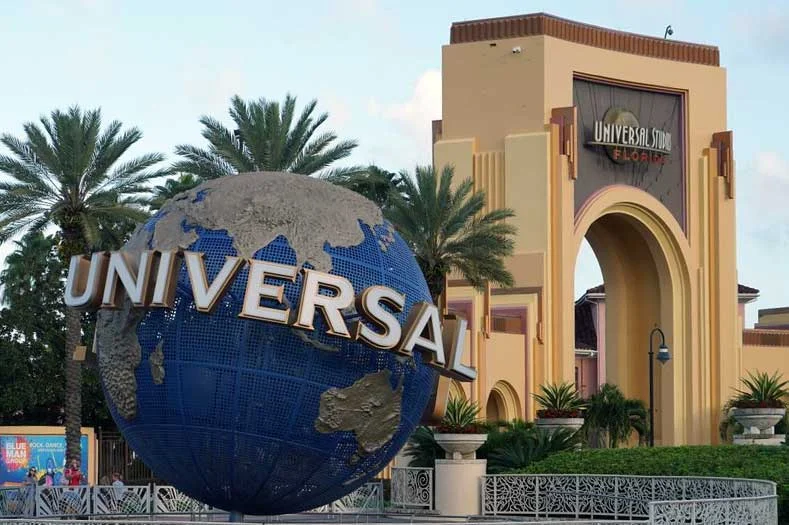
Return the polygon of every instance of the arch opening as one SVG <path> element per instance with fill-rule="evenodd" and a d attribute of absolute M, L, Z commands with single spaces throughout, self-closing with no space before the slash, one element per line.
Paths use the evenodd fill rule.
<path fill-rule="evenodd" d="M 507 381 L 499 380 L 494 385 L 490 392 L 486 405 L 485 416 L 486 420 L 490 422 L 498 421 L 502 422 L 506 422 L 523 417 L 523 414 L 519 397 L 517 392 Z"/>
<path fill-rule="evenodd" d="M 655 327 L 662 328 L 673 359 L 666 366 L 654 361 L 655 444 L 685 443 L 684 429 L 675 428 L 675 420 L 684 410 L 684 366 L 682 360 L 688 326 L 684 319 L 685 305 L 688 296 L 685 252 L 677 241 L 679 226 L 666 221 L 667 212 L 658 201 L 635 190 L 629 192 L 619 189 L 619 194 L 606 196 L 589 206 L 576 223 L 576 249 L 586 238 L 598 262 L 603 283 L 600 287 L 589 290 L 575 303 L 575 315 L 579 315 L 579 303 L 593 312 L 587 322 L 592 322 L 596 333 L 597 386 L 605 382 L 618 385 L 626 397 L 640 399 L 649 408 L 649 360 L 650 334 Z M 636 191 L 638 202 L 624 198 Z M 653 342 L 655 351 L 660 341 L 656 336 Z M 576 319 L 575 330 L 584 319 Z"/>
<path fill-rule="evenodd" d="M 495 391 L 491 391 L 486 404 L 486 421 L 491 422 L 506 421 L 504 415 L 506 411 L 503 400 L 502 400 L 500 395 Z"/>

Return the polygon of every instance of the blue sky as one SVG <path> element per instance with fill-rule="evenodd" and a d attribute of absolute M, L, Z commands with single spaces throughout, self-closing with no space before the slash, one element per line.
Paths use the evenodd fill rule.
<path fill-rule="evenodd" d="M 671 23 L 676 39 L 719 45 L 722 65 L 728 69 L 729 127 L 735 130 L 735 154 L 738 170 L 738 251 L 739 281 L 761 289 L 762 297 L 748 312 L 748 323 L 755 322 L 757 308 L 789 305 L 789 287 L 784 260 L 789 254 L 789 108 L 785 92 L 789 83 L 789 8 L 788 2 L 681 1 L 488 1 L 336 0 L 296 2 L 238 1 L 5 0 L 0 21 L 0 45 L 5 49 L 0 87 L 0 131 L 21 135 L 22 124 L 52 110 L 75 104 L 102 108 L 105 121 L 116 119 L 142 129 L 145 136 L 133 152 L 159 151 L 171 155 L 178 143 L 203 144 L 197 120 L 203 113 L 225 119 L 230 96 L 281 98 L 289 91 L 303 102 L 313 98 L 331 115 L 329 125 L 343 137 L 359 139 L 360 147 L 352 159 L 354 163 L 374 162 L 391 169 L 409 168 L 430 160 L 430 121 L 441 116 L 440 51 L 453 21 L 542 11 L 586 23 L 657 36 Z M 576 289 L 581 291 L 602 281 L 593 255 L 586 247 L 579 256 Z"/>

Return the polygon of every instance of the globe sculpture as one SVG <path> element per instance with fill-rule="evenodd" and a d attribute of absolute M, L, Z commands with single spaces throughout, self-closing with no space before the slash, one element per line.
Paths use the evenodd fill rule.
<path fill-rule="evenodd" d="M 145 309 L 133 307 L 127 296 L 119 309 L 98 311 L 96 340 L 101 378 L 111 412 L 125 439 L 154 473 L 188 495 L 216 508 L 258 516 L 304 511 L 332 502 L 360 486 L 381 471 L 407 441 L 428 403 L 436 372 L 422 362 L 419 352 L 409 357 L 377 350 L 350 339 L 329 335 L 322 315 L 315 315 L 315 331 L 239 317 L 248 275 L 245 265 L 209 314 L 197 311 L 187 271 L 182 263 L 177 272 L 173 308 Z M 357 295 L 371 285 L 385 285 L 405 295 L 406 306 L 396 317 L 402 326 L 415 302 L 431 300 L 426 283 L 409 248 L 373 203 L 350 191 L 305 176 L 281 173 L 250 173 L 213 180 L 174 198 L 132 236 L 123 250 L 131 255 L 146 250 L 186 250 L 203 254 L 208 284 L 214 280 L 229 255 L 257 259 L 337 274 L 350 280 Z M 297 310 L 303 276 L 285 282 L 283 303 Z M 342 313 L 349 324 L 360 316 L 353 306 Z"/>

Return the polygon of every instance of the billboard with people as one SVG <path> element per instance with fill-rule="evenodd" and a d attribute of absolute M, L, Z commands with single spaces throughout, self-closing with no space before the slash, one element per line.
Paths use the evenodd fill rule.
<path fill-rule="evenodd" d="M 34 482 L 41 485 L 57 485 L 68 484 L 63 474 L 66 466 L 66 444 L 64 435 L 54 435 L 47 433 L 38 434 L 28 433 L 9 434 L 0 433 L 0 486 L 11 486 Z M 81 459 L 79 466 L 83 478 L 82 483 L 87 484 L 89 475 L 93 466 L 90 462 L 90 437 L 84 433 L 81 438 Z"/>

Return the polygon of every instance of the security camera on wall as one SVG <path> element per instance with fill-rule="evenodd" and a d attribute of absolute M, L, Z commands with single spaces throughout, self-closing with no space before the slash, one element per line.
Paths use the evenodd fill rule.
<path fill-rule="evenodd" d="M 517 46 L 513 48 L 512 51 L 513 54 L 519 54 L 522 52 L 522 48 L 519 46 Z"/>

